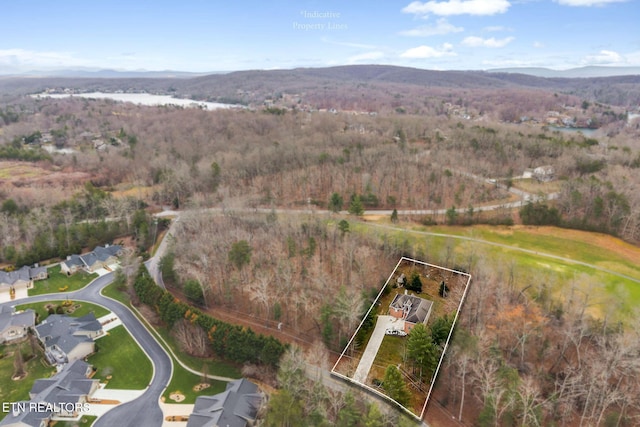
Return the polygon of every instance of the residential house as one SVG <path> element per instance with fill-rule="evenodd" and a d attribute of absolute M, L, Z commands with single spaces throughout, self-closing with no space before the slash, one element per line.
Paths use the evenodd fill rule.
<path fill-rule="evenodd" d="M 13 405 L 12 409 L 0 423 L 4 427 L 44 427 L 48 425 L 52 417 L 66 418 L 79 416 L 78 410 L 89 401 L 94 392 L 98 389 L 99 381 L 90 378 L 93 371 L 92 367 L 84 361 L 78 360 L 65 366 L 62 370 L 50 378 L 36 380 L 29 394 L 31 400 L 19 402 Z"/>
<path fill-rule="evenodd" d="M 99 380 L 89 378 L 93 373 L 93 369 L 91 365 L 81 360 L 77 360 L 64 366 L 60 372 L 50 378 L 36 380 L 29 394 L 31 401 L 48 403 L 54 406 L 54 416 L 63 417 L 76 417 L 78 414 L 77 409 L 87 402 L 99 386 Z"/>
<path fill-rule="evenodd" d="M 546 165 L 537 167 L 533 170 L 532 177 L 541 182 L 548 182 L 553 180 L 555 176 L 555 171 L 553 167 L 554 166 Z"/>
<path fill-rule="evenodd" d="M 36 335 L 44 347 L 46 359 L 53 365 L 60 365 L 82 359 L 91 354 L 95 351 L 95 346 L 94 339 L 104 333 L 102 326 L 92 312 L 82 317 L 76 318 L 65 315 L 52 314 L 39 325 L 35 327 Z"/>
<path fill-rule="evenodd" d="M 405 294 L 397 294 L 390 305 L 389 310 L 389 314 L 395 318 L 403 320 L 403 329 L 408 334 L 415 325 L 421 323 L 426 324 L 429 318 L 433 306 L 433 302 L 419 297 L 407 294 L 405 290 Z"/>
<path fill-rule="evenodd" d="M 257 385 L 243 378 L 228 383 L 225 391 L 213 396 L 201 396 L 196 399 L 193 411 L 188 420 L 187 427 L 207 427 L 211 426 L 244 427 L 253 425 L 259 408 L 263 401 L 263 395 L 259 390 Z"/>
<path fill-rule="evenodd" d="M 116 262 L 118 257 L 122 255 L 123 251 L 122 247 L 119 245 L 107 245 L 103 246 L 98 246 L 91 252 L 81 255 L 76 255 L 76 254 L 68 256 L 66 260 L 61 263 L 61 272 L 70 276 L 80 270 L 84 270 L 90 273 L 92 273 L 101 268 L 106 268 Z"/>
<path fill-rule="evenodd" d="M 60 264 L 61 272 L 66 274 L 71 275 L 75 273 L 80 270 L 84 269 L 85 265 L 83 260 L 80 255 L 73 255 L 67 256 L 67 259 Z"/>
<path fill-rule="evenodd" d="M 0 271 L 0 291 L 9 291 L 13 290 L 14 292 L 19 289 L 30 289 L 33 287 L 34 281 L 48 279 L 48 272 L 46 267 L 40 267 L 36 264 L 34 267 L 24 266 L 17 270 L 9 272 Z"/>
<path fill-rule="evenodd" d="M 28 333 L 29 328 L 33 328 L 35 325 L 35 312 L 30 309 L 17 313 L 13 307 L 0 307 L 0 344 L 15 341 L 25 337 Z"/>
<path fill-rule="evenodd" d="M 6 415 L 4 419 L 0 421 L 0 427 L 47 427 L 54 413 L 47 407 L 39 408 L 28 401 L 19 401 L 11 404 L 11 410 Z"/>

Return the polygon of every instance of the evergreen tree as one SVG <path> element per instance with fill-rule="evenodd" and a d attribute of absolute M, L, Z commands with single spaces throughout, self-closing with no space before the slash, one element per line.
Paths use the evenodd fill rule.
<path fill-rule="evenodd" d="M 350 214 L 358 216 L 362 216 L 364 213 L 364 209 L 360 196 L 356 195 L 352 198 L 352 200 L 348 210 Z"/>
<path fill-rule="evenodd" d="M 431 334 L 427 327 L 423 324 L 418 324 L 413 327 L 407 339 L 407 352 L 408 356 L 413 362 L 415 368 L 418 368 L 420 379 L 428 377 L 434 372 L 438 362 L 439 352 L 433 341 Z"/>
<path fill-rule="evenodd" d="M 398 223 L 399 220 L 398 215 L 397 209 L 394 208 L 394 209 L 391 215 L 391 222 L 394 223 Z"/>
<path fill-rule="evenodd" d="M 409 402 L 410 394 L 406 387 L 404 380 L 401 373 L 397 367 L 391 364 L 386 370 L 383 382 L 383 388 L 390 397 L 402 405 L 405 405 Z"/>
<path fill-rule="evenodd" d="M 342 208 L 344 204 L 343 198 L 339 194 L 334 192 L 331 196 L 329 201 L 328 208 L 331 211 L 335 213 L 339 212 Z"/>
<path fill-rule="evenodd" d="M 374 403 L 369 406 L 369 408 L 365 422 L 365 427 L 384 427 L 384 417 L 377 405 Z"/>
<path fill-rule="evenodd" d="M 355 399 L 352 393 L 347 391 L 344 397 L 344 406 L 340 410 L 338 414 L 336 425 L 339 427 L 349 427 L 358 425 L 358 421 L 360 420 L 361 416 L 360 412 L 356 406 Z"/>
<path fill-rule="evenodd" d="M 422 292 L 422 283 L 420 277 L 418 273 L 413 273 L 413 274 L 406 286 L 407 289 L 418 293 Z"/>

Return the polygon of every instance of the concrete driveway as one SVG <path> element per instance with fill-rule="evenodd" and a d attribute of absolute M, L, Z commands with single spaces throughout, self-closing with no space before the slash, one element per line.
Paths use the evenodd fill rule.
<path fill-rule="evenodd" d="M 385 335 L 385 330 L 390 327 L 397 329 L 394 323 L 395 318 L 388 315 L 379 315 L 377 319 L 376 325 L 358 365 L 354 375 L 353 379 L 358 382 L 366 385 L 366 380 L 381 344 Z"/>

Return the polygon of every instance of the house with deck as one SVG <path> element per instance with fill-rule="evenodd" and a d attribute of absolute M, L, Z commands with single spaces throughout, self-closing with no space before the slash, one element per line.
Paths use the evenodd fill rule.
<path fill-rule="evenodd" d="M 65 315 L 52 314 L 39 325 L 34 328 L 36 335 L 42 344 L 45 350 L 45 357 L 50 364 L 54 365 L 61 365 L 82 359 L 95 352 L 95 346 L 94 339 L 100 336 L 104 333 L 102 326 L 93 313 L 77 318 Z"/>

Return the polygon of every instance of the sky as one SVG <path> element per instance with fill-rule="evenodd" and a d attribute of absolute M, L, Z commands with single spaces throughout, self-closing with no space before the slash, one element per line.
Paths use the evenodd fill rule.
<path fill-rule="evenodd" d="M 0 74 L 59 69 L 172 70 L 202 73 L 254 69 L 282 69 L 359 64 L 386 64 L 438 70 L 480 70 L 517 67 L 545 67 L 559 70 L 591 65 L 612 66 L 640 66 L 640 0 L 449 0 L 415 1 L 381 0 L 377 1 L 239 0 L 232 2 L 216 0 L 56 0 L 4 1 L 0 11 Z"/>

